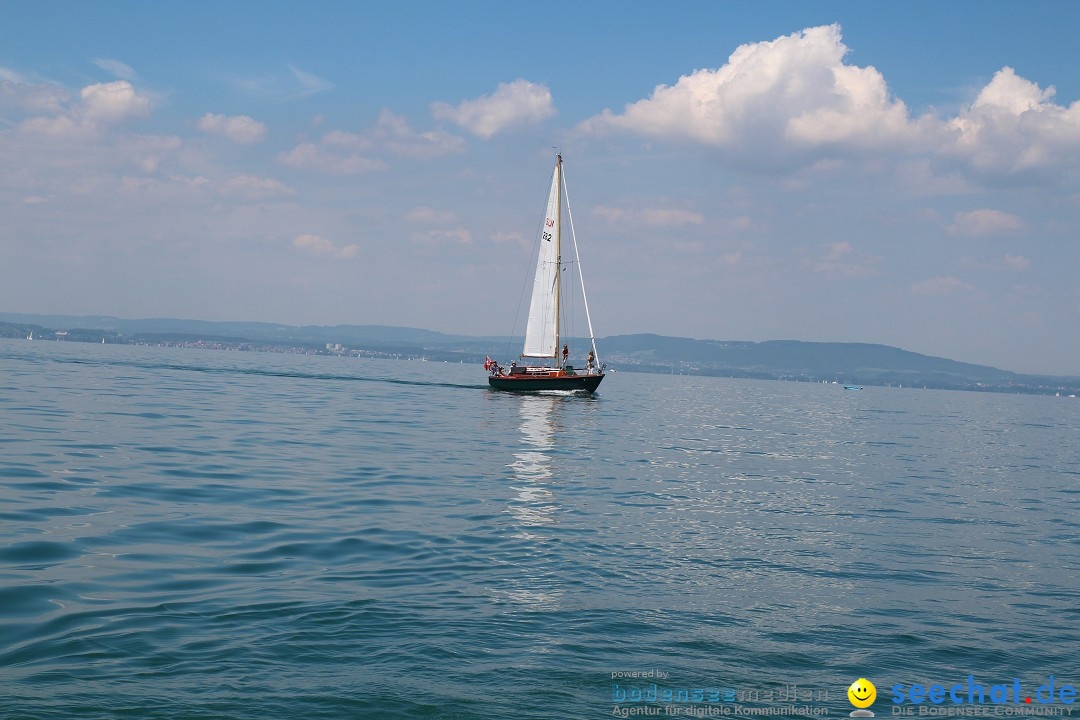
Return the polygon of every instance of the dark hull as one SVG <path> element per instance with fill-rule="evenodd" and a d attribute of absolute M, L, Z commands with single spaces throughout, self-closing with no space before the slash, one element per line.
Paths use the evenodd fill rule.
<path fill-rule="evenodd" d="M 551 378 L 541 378 L 518 376 L 489 376 L 489 385 L 495 389 L 519 392 L 533 392 L 549 390 L 594 392 L 604 377 L 604 373 L 603 374 L 587 375 L 566 376 Z"/>

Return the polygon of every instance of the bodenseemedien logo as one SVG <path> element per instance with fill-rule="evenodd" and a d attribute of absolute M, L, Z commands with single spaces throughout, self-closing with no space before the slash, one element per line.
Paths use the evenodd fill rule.
<path fill-rule="evenodd" d="M 876 698 L 876 688 L 871 682 L 864 678 L 860 678 L 852 683 L 847 692 L 849 700 L 856 710 L 850 713 L 850 717 L 874 717 L 874 713 L 866 708 L 872 705 Z"/>

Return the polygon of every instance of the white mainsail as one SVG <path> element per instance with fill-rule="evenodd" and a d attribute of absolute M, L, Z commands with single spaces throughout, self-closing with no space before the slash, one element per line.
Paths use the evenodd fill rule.
<path fill-rule="evenodd" d="M 557 356 L 558 338 L 561 224 L 561 211 L 560 178 L 561 162 L 560 156 L 553 174 L 535 274 L 530 308 L 522 357 L 553 358 Z"/>

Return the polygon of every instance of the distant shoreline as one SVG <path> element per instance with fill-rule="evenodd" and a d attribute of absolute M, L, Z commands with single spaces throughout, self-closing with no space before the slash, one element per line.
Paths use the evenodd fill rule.
<path fill-rule="evenodd" d="M 1023 374 L 919 354 L 888 346 L 857 343 L 818 343 L 795 341 L 713 341 L 650 335 L 625 335 L 598 339 L 601 358 L 611 368 L 621 371 L 837 384 L 923 388 L 1065 396 L 1080 394 L 1080 378 Z M 213 349 L 238 351 L 482 363 L 486 355 L 495 355 L 514 343 L 508 338 L 482 338 L 449 335 L 423 329 L 386 326 L 314 326 L 298 327 L 268 323 L 220 322 L 165 319 L 126 320 L 108 317 L 41 316 L 0 313 L 0 338 L 56 341 Z"/>

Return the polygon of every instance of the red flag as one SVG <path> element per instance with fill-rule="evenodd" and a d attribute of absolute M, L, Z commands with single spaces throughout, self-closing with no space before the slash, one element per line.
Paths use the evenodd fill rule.
<path fill-rule="evenodd" d="M 489 371 L 495 364 L 488 355 L 486 357 L 484 364 L 484 370 Z"/>

